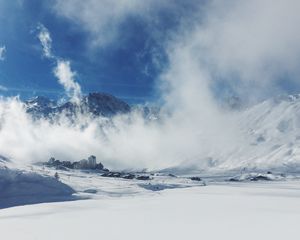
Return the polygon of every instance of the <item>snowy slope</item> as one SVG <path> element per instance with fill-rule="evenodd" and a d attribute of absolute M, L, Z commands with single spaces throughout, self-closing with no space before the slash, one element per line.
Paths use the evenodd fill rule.
<path fill-rule="evenodd" d="M 65 184 L 59 181 L 52 177 L 45 175 L 41 175 L 37 173 L 33 172 L 29 172 L 6 168 L 6 167 L 0 169 L 0 209 L 14 206 L 37 203 L 59 201 L 73 200 L 76 198 L 72 195 L 76 192 L 72 188 Z"/>
<path fill-rule="evenodd" d="M 300 99 L 298 95 L 267 100 L 241 112 L 236 113 L 236 116 L 239 128 L 245 137 L 245 141 L 236 147 L 232 154 L 225 156 L 224 162 L 219 166 L 222 168 L 228 168 L 232 169 L 237 168 L 264 169 L 276 169 L 281 171 L 296 172 L 300 172 Z"/>
<path fill-rule="evenodd" d="M 21 239 L 25 240 L 40 239 L 47 240 L 107 239 L 111 240 L 124 239 L 136 240 L 141 239 L 205 239 L 210 240 L 229 239 L 233 240 L 248 239 L 287 239 L 294 240 L 299 239 L 299 232 L 300 208 L 299 201 L 300 193 L 299 182 L 290 182 L 267 184 L 247 184 L 219 185 L 172 190 L 168 190 L 150 195 L 146 194 L 118 198 L 104 197 L 100 199 L 35 205 L 5 209 L 0 211 L 0 220 L 1 236 L 5 239 Z"/>

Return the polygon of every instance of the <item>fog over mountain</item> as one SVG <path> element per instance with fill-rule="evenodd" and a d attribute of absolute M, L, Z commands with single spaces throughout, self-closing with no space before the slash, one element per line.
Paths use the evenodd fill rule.
<path fill-rule="evenodd" d="M 90 43 L 87 54 L 109 48 L 116 44 L 123 45 L 123 22 L 131 18 L 143 20 L 143 24 L 147 24 L 147 33 L 156 44 L 151 51 L 151 65 L 160 66 L 160 71 L 155 78 L 155 99 L 139 105 L 129 104 L 110 94 L 84 92 L 84 76 L 75 68 L 80 65 L 57 50 L 56 35 L 49 30 L 46 23 L 38 22 L 31 32 L 43 61 L 49 63 L 49 71 L 59 87 L 65 91 L 62 98 L 58 97 L 53 101 L 43 97 L 37 97 L 27 101 L 20 101 L 18 97 L 2 97 L 0 105 L 1 123 L 0 154 L 20 163 L 45 160 L 52 156 L 72 161 L 94 154 L 107 165 L 117 168 L 155 169 L 195 167 L 200 170 L 213 168 L 276 167 L 285 167 L 290 164 L 298 165 L 296 149 L 288 146 L 297 146 L 298 117 L 297 100 L 289 101 L 282 99 L 275 103 L 270 100 L 279 95 L 288 95 L 297 91 L 299 71 L 299 29 L 297 25 L 299 4 L 295 1 L 233 1 L 225 2 L 216 0 L 199 4 L 193 3 L 185 5 L 175 1 L 141 3 L 124 0 L 120 6 L 116 1 L 106 2 L 89 0 L 83 3 L 76 1 L 53 1 L 52 14 L 70 24 L 83 27 L 86 36 L 85 41 Z M 170 11 L 170 30 L 164 38 L 160 33 L 161 16 L 156 15 L 156 10 L 161 12 Z M 111 14 L 104 10 L 115 6 L 115 11 Z M 148 64 L 143 71 L 148 74 L 154 74 L 147 71 Z M 7 55 L 10 47 L 5 47 Z M 126 64 L 126 57 L 121 60 Z"/>
<path fill-rule="evenodd" d="M 144 240 L 177 239 L 239 240 L 282 239 L 299 239 L 300 197 L 300 0 L 49 0 L 0 0 L 0 219 L 1 239 L 18 240 L 41 239 L 45 240 L 120 239 Z"/>

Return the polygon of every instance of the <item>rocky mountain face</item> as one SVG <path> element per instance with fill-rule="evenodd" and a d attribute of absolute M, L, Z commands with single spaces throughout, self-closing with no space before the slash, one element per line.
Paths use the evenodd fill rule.
<path fill-rule="evenodd" d="M 56 102 L 49 99 L 45 97 L 41 96 L 37 96 L 37 97 L 31 99 L 25 102 L 27 113 L 29 113 L 35 116 L 36 117 L 44 117 L 48 116 L 54 112 L 56 107 L 57 107 Z"/>
<path fill-rule="evenodd" d="M 93 116 L 111 117 L 118 114 L 125 114 L 131 112 L 131 107 L 125 102 L 111 95 L 103 93 L 91 93 L 81 98 L 79 105 L 72 102 L 67 102 L 60 104 L 56 102 L 45 97 L 39 96 L 25 102 L 26 111 L 30 114 L 35 118 L 39 118 L 43 117 L 47 118 L 58 114 L 63 113 L 67 116 L 72 116 L 77 114 L 75 113 L 89 113 Z"/>

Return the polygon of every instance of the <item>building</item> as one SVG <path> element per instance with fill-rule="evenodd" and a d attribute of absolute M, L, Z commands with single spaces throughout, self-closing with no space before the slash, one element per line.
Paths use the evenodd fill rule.
<path fill-rule="evenodd" d="M 96 157 L 92 155 L 88 158 L 88 167 L 92 169 L 96 168 L 97 163 L 96 162 Z"/>

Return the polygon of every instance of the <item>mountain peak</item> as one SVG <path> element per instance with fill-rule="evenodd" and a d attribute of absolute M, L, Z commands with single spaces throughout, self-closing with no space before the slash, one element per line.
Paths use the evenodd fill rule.
<path fill-rule="evenodd" d="M 26 108 L 28 113 L 32 114 L 36 118 L 44 117 L 48 117 L 64 112 L 71 116 L 76 113 L 78 109 L 82 112 L 86 111 L 91 114 L 95 116 L 100 116 L 109 117 L 113 116 L 117 114 L 122 114 L 130 112 L 131 109 L 129 105 L 125 102 L 112 95 L 105 93 L 94 92 L 84 96 L 83 96 L 78 105 L 69 101 L 62 104 L 58 104 L 54 101 L 47 98 L 43 96 L 38 96 L 31 99 L 25 102 Z"/>

